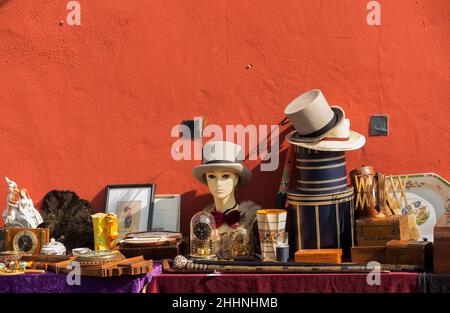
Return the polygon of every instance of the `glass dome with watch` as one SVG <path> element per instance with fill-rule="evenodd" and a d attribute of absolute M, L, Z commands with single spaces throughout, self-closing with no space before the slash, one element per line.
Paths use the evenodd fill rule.
<path fill-rule="evenodd" d="M 214 218 L 210 213 L 202 211 L 197 213 L 191 218 L 190 227 L 190 257 L 200 259 L 212 259 L 216 258 L 215 249 L 216 226 L 215 223 Z"/>

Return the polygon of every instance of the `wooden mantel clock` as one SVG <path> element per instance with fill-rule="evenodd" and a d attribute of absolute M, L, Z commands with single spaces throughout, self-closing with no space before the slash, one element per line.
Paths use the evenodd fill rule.
<path fill-rule="evenodd" d="M 49 228 L 5 228 L 5 250 L 11 251 L 22 252 L 29 254 L 39 254 L 41 249 L 42 245 L 49 242 Z"/>

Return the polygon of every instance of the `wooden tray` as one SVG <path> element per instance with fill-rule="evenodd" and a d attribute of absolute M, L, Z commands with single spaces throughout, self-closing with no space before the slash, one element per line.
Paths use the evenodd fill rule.
<path fill-rule="evenodd" d="M 96 266 L 81 267 L 81 275 L 84 276 L 107 277 L 117 276 L 132 275 L 139 275 L 147 273 L 153 270 L 153 260 L 144 260 L 143 256 L 138 256 L 136 257 L 130 258 L 117 261 L 111 262 Z M 57 266 L 55 270 L 59 273 L 68 273 L 72 271 L 71 269 L 67 269 L 65 264 L 65 266 Z"/>
<path fill-rule="evenodd" d="M 32 262 L 30 269 L 43 270 L 47 271 L 48 270 L 52 270 L 56 272 L 58 267 L 65 267 L 72 261 L 76 259 L 76 256 L 64 255 L 26 255 L 21 257 L 21 261 Z"/>

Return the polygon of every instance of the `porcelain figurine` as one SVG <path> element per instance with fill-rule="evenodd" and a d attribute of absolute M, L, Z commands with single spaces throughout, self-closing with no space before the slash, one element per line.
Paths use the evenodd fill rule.
<path fill-rule="evenodd" d="M 40 223 L 44 222 L 40 214 L 34 207 L 32 199 L 30 198 L 26 189 L 19 189 L 14 181 L 12 181 L 5 177 L 7 183 L 9 188 L 9 193 L 7 197 L 7 205 L 5 210 L 2 215 L 3 220 L 6 227 L 27 228 L 37 228 Z"/>

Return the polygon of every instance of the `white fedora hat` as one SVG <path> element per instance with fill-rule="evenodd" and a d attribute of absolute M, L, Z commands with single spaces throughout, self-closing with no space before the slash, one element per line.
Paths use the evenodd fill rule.
<path fill-rule="evenodd" d="M 221 141 L 212 141 L 204 145 L 203 150 L 203 164 L 194 167 L 192 171 L 193 176 L 200 182 L 207 185 L 206 177 L 205 176 L 206 172 L 221 169 L 228 170 L 237 174 L 240 178 L 237 186 L 242 186 L 248 183 L 251 179 L 252 175 L 250 170 L 242 164 L 244 157 L 242 147 L 231 142 Z"/>
<path fill-rule="evenodd" d="M 350 130 L 350 123 L 349 119 L 345 119 L 341 124 L 333 129 L 328 133 L 326 137 L 319 141 L 310 143 L 302 142 L 296 139 L 295 134 L 297 132 L 293 131 L 286 136 L 287 141 L 292 144 L 298 146 L 315 150 L 324 151 L 348 151 L 355 150 L 360 148 L 364 145 L 366 140 L 364 136 L 357 132 Z"/>
<path fill-rule="evenodd" d="M 295 99 L 285 108 L 284 113 L 296 130 L 295 136 L 298 141 L 303 142 L 313 142 L 318 141 L 327 136 L 330 131 L 344 121 L 345 115 L 343 109 L 337 106 L 330 107 L 325 98 L 320 90 L 314 89 L 304 93 Z"/>

